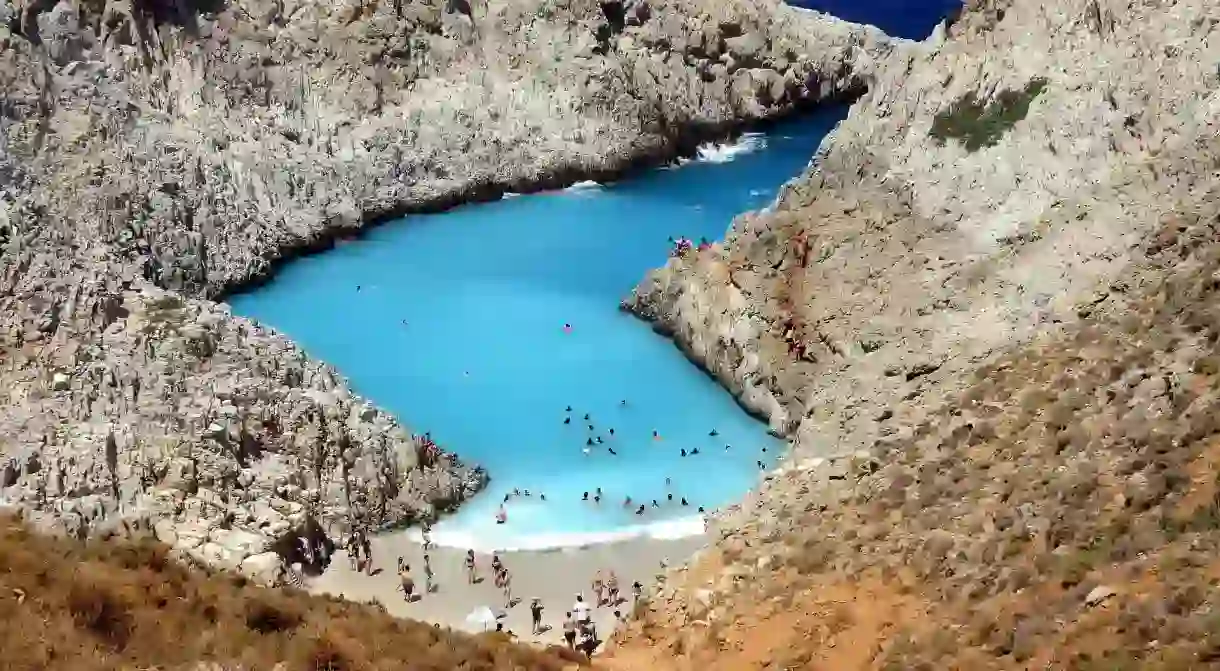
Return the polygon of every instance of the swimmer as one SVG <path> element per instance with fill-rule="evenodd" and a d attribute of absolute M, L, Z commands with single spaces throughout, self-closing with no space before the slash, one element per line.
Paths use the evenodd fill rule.
<path fill-rule="evenodd" d="M 570 425 L 571 421 L 571 418 L 566 416 L 563 422 L 566 425 Z"/>
<path fill-rule="evenodd" d="M 601 497 L 600 494 L 599 495 L 595 495 L 593 499 L 595 504 L 600 504 Z"/>
<path fill-rule="evenodd" d="M 627 496 L 624 501 L 623 506 L 624 507 L 629 509 L 632 505 L 632 500 L 630 496 Z"/>
<path fill-rule="evenodd" d="M 727 452 L 730 451 L 731 446 L 730 445 L 726 445 L 725 447 L 725 451 Z"/>
<path fill-rule="evenodd" d="M 756 462 L 757 465 L 759 469 L 766 469 L 764 464 L 761 460 Z"/>
<path fill-rule="evenodd" d="M 653 499 L 652 502 L 652 507 L 657 508 L 661 507 L 659 505 L 659 504 L 656 499 Z"/>
<path fill-rule="evenodd" d="M 572 406 L 568 405 L 569 406 L 566 406 L 565 412 L 570 413 L 571 413 L 573 409 Z"/>
<path fill-rule="evenodd" d="M 613 428 L 609 428 L 609 435 L 614 436 L 615 434 L 615 429 Z"/>
<path fill-rule="evenodd" d="M 708 435 L 712 437 L 715 437 L 719 435 L 717 430 L 716 429 L 712 429 L 709 433 Z"/>
<path fill-rule="evenodd" d="M 527 497 L 530 497 L 531 495 L 530 491 L 527 489 L 525 490 L 523 490 L 523 495 Z"/>
<path fill-rule="evenodd" d="M 544 493 L 540 493 L 539 497 L 541 501 L 547 501 L 546 496 Z"/>
<path fill-rule="evenodd" d="M 695 447 L 697 448 L 693 448 L 690 454 L 693 455 L 697 455 L 700 453 L 699 448 Z"/>
<path fill-rule="evenodd" d="M 603 440 L 602 437 L 598 436 L 596 439 L 596 443 L 600 445 L 601 444 L 603 444 Z"/>
<path fill-rule="evenodd" d="M 507 514 L 506 510 L 502 504 L 496 514 L 496 524 L 504 524 L 507 519 Z"/>
<path fill-rule="evenodd" d="M 645 506 L 641 504 L 636 511 L 635 515 L 643 515 L 645 511 Z"/>
<path fill-rule="evenodd" d="M 652 431 L 652 436 L 654 440 L 659 440 L 660 438 L 659 433 L 656 429 Z"/>
<path fill-rule="evenodd" d="M 680 501 L 680 505 L 684 506 L 688 506 L 689 504 L 686 498 L 682 497 Z"/>
<path fill-rule="evenodd" d="M 358 292 L 361 291 L 362 287 L 361 285 L 357 285 L 356 287 L 356 291 Z"/>
<path fill-rule="evenodd" d="M 503 501 L 505 503 L 507 503 L 509 500 L 511 496 L 511 494 L 505 494 Z"/>
<path fill-rule="evenodd" d="M 597 496 L 599 496 L 600 497 L 603 493 L 602 489 L 599 487 L 597 487 L 595 491 Z"/>
<path fill-rule="evenodd" d="M 620 406 L 624 406 L 623 407 L 627 406 L 627 401 L 626 399 L 622 399 L 620 402 Z"/>
<path fill-rule="evenodd" d="M 587 491 L 583 493 L 582 501 L 588 501 L 590 496 L 588 491 Z"/>
<path fill-rule="evenodd" d="M 607 448 L 609 453 L 612 455 L 617 456 L 618 453 L 612 448 Z"/>
<path fill-rule="evenodd" d="M 670 477 L 666 477 L 665 482 L 665 484 L 667 487 L 672 485 L 672 481 Z"/>
<path fill-rule="evenodd" d="M 763 447 L 762 450 L 763 453 L 765 453 L 767 452 L 767 448 L 765 447 Z"/>
<path fill-rule="evenodd" d="M 513 495 L 516 496 L 521 496 L 521 490 L 518 488 L 514 488 L 513 491 Z"/>
<path fill-rule="evenodd" d="M 698 509 L 698 512 L 702 514 L 703 513 L 705 513 L 705 511 L 704 507 L 700 506 Z"/>
<path fill-rule="evenodd" d="M 672 502 L 673 500 L 673 495 L 674 494 L 670 493 L 668 494 L 667 495 L 667 500 Z"/>
<path fill-rule="evenodd" d="M 588 430 L 590 431 L 594 431 L 594 425 L 592 424 L 588 424 Z"/>
<path fill-rule="evenodd" d="M 589 447 L 584 447 L 586 448 L 582 448 L 582 452 L 586 455 L 590 455 L 591 451 Z"/>
<path fill-rule="evenodd" d="M 594 444 L 594 442 L 592 438 L 588 438 L 590 439 L 587 439 L 586 446 L 593 446 Z"/>
<path fill-rule="evenodd" d="M 586 413 L 584 416 L 584 420 L 587 421 L 591 420 L 590 419 L 590 414 Z"/>
<path fill-rule="evenodd" d="M 688 454 L 686 449 L 682 447 L 681 451 L 681 455 L 682 457 L 686 457 Z"/>

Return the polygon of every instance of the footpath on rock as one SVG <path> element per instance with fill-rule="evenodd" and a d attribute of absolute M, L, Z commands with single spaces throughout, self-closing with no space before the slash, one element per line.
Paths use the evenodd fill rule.
<path fill-rule="evenodd" d="M 277 263 L 330 244 L 386 217 L 610 175 L 673 157 L 746 122 L 783 115 L 818 100 L 859 94 L 887 55 L 909 47 L 870 29 L 787 8 L 772 0 L 584 2 L 271 2 L 244 0 L 219 4 L 5 1 L 0 1 L 0 77 L 5 95 L 0 127 L 0 332 L 4 397 L 0 403 L 0 503 L 23 510 L 38 527 L 80 537 L 149 527 L 183 559 L 242 571 L 263 583 L 281 580 L 283 563 L 323 563 L 335 540 L 357 529 L 380 529 L 432 516 L 479 490 L 487 475 L 427 442 L 351 391 L 338 373 L 263 326 L 232 316 L 217 299 L 269 275 Z"/>

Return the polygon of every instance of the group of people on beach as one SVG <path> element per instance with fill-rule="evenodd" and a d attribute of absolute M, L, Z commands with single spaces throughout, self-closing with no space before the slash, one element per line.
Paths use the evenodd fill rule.
<path fill-rule="evenodd" d="M 430 534 L 430 525 L 425 524 L 422 532 L 423 546 L 423 567 L 425 583 L 424 594 L 432 594 L 436 588 L 431 562 L 430 551 L 432 545 Z M 415 582 L 411 573 L 411 566 L 405 562 L 404 557 L 400 556 L 397 559 L 397 566 L 401 590 L 407 602 L 413 602 L 415 598 Z"/>

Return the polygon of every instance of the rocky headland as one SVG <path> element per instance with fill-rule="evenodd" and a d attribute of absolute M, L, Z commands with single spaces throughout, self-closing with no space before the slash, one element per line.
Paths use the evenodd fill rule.
<path fill-rule="evenodd" d="M 621 668 L 680 669 L 1135 669 L 1211 668 L 1217 658 L 1214 550 L 1220 542 L 1216 513 L 1216 264 L 1220 215 L 1220 18 L 1206 1 L 1066 0 L 1036 3 L 974 0 L 933 48 L 896 55 L 877 67 L 869 90 L 825 143 L 806 174 L 789 185 L 770 211 L 738 217 L 724 245 L 675 258 L 647 278 L 623 306 L 652 321 L 791 442 L 793 455 L 746 502 L 722 516 L 717 546 L 693 565 L 673 571 L 607 660 Z"/>
<path fill-rule="evenodd" d="M 384 528 L 435 514 L 479 489 L 487 475 L 438 450 L 350 391 L 339 374 L 270 330 L 230 314 L 220 299 L 268 276 L 277 264 L 395 215 L 617 174 L 638 165 L 660 162 L 751 121 L 781 116 L 818 100 L 856 95 L 871 87 L 884 62 L 910 46 L 868 28 L 785 7 L 772 0 L 694 0 L 425 2 L 253 0 L 207 3 L 134 0 L 1 0 L 0 7 L 0 330 L 3 399 L 0 403 L 0 500 L 43 528 L 82 537 L 150 528 L 182 558 L 244 572 L 262 582 L 278 581 L 285 562 L 310 563 L 353 527 Z"/>

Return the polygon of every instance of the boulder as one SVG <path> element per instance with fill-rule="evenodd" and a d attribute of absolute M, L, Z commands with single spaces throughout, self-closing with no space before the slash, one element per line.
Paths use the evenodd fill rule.
<path fill-rule="evenodd" d="M 281 581 L 284 571 L 282 559 L 274 552 L 263 552 L 245 558 L 240 565 L 240 572 L 257 584 L 268 587 L 275 586 Z"/>

